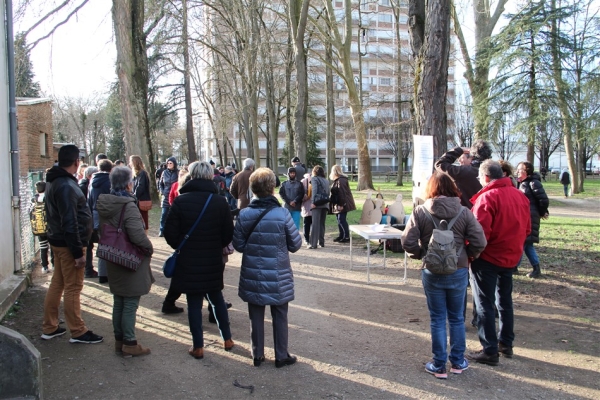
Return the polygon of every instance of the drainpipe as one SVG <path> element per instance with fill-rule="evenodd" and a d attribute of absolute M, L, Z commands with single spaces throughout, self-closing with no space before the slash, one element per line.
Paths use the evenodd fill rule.
<path fill-rule="evenodd" d="M 9 115 L 10 148 L 11 166 L 12 194 L 13 222 L 14 231 L 13 235 L 14 245 L 14 272 L 21 269 L 20 202 L 20 182 L 19 177 L 20 173 L 19 164 L 19 145 L 17 129 L 14 66 L 14 50 L 13 13 L 12 0 L 5 0 L 5 18 L 7 49 L 8 89 Z"/>

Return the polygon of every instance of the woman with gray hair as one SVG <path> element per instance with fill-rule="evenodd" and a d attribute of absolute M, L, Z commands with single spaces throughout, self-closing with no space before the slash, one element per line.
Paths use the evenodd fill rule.
<path fill-rule="evenodd" d="M 223 261 L 222 249 L 231 242 L 233 235 L 233 222 L 230 209 L 225 198 L 217 194 L 217 189 L 212 180 L 214 174 L 212 166 L 205 162 L 193 162 L 188 168 L 191 179 L 179 189 L 180 194 L 174 199 L 165 224 L 164 236 L 168 244 L 173 248 L 177 248 L 194 224 L 206 206 L 198 227 L 190 233 L 186 243 L 180 250 L 169 290 L 186 294 L 188 306 L 188 317 L 193 343 L 188 352 L 192 356 L 197 359 L 203 358 L 202 304 L 205 294 L 214 310 L 217 324 L 224 342 L 224 349 L 229 352 L 234 346 L 230 329 L 227 309 L 222 292 L 224 285 L 223 273 L 225 265 Z"/>
<path fill-rule="evenodd" d="M 141 296 L 149 293 L 151 285 L 154 281 L 151 271 L 150 264 L 153 247 L 145 232 L 144 222 L 136 204 L 136 200 L 132 193 L 133 183 L 132 171 L 127 167 L 114 167 L 109 176 L 111 187 L 109 194 L 101 194 L 98 199 L 96 205 L 100 220 L 100 226 L 107 224 L 117 228 L 123 214 L 122 228 L 127 234 L 132 244 L 136 245 L 144 251 L 145 256 L 137 270 L 135 272 L 106 260 L 110 291 L 113 295 L 113 309 L 112 318 L 115 341 L 115 352 L 125 357 L 140 356 L 150 354 L 150 350 L 137 342 L 135 331 L 136 314 Z"/>

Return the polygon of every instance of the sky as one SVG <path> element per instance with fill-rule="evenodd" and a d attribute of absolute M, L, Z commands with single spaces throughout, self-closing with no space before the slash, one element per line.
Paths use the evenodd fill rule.
<path fill-rule="evenodd" d="M 111 7 L 113 1 L 105 0 L 90 0 L 85 6 L 64 25 L 58 28 L 53 35 L 39 43 L 31 52 L 31 59 L 35 76 L 35 80 L 39 82 L 45 96 L 72 97 L 78 97 L 89 98 L 107 93 L 110 84 L 116 80 L 115 68 L 116 52 L 112 27 Z M 64 13 L 58 19 L 35 30 L 28 37 L 29 44 L 46 34 L 56 23 L 64 18 Z M 15 33 L 30 27 L 43 11 L 38 11 L 38 15 L 28 15 L 26 19 L 15 22 Z"/>

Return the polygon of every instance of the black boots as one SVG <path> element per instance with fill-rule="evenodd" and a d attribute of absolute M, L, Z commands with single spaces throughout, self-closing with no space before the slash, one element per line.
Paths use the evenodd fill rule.
<path fill-rule="evenodd" d="M 536 265 L 533 265 L 533 270 L 529 273 L 526 275 L 530 278 L 537 278 L 541 276 L 540 264 Z"/>

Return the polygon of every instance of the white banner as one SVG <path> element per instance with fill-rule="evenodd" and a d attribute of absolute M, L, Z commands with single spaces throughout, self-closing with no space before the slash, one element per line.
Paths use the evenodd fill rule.
<path fill-rule="evenodd" d="M 413 182 L 413 202 L 415 205 L 422 204 L 424 200 L 423 193 L 427 180 L 431 177 L 434 163 L 433 142 L 433 136 L 417 135 L 413 135 L 413 140 L 414 146 L 412 178 Z"/>

